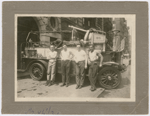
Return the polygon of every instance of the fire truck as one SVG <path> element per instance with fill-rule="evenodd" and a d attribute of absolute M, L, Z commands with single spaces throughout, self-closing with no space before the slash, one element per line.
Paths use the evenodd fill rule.
<path fill-rule="evenodd" d="M 113 35 L 112 41 L 112 45 L 109 44 L 110 39 L 109 41 L 106 37 L 106 32 L 94 29 L 85 30 L 83 29 L 72 26 L 68 26 L 73 29 L 72 30 L 72 37 L 70 41 L 63 41 L 55 42 L 56 50 L 58 52 L 58 56 L 56 66 L 56 72 L 60 74 L 61 74 L 61 59 L 59 55 L 62 47 L 58 47 L 62 42 L 67 44 L 68 48 L 68 49 L 72 51 L 73 54 L 76 49 L 76 44 L 79 43 L 82 45 L 82 49 L 88 54 L 88 50 L 89 44 L 94 44 L 95 48 L 95 50 L 100 51 L 104 58 L 102 67 L 99 68 L 99 72 L 97 76 L 97 80 L 101 87 L 105 88 L 106 89 L 112 89 L 116 88 L 120 85 L 121 81 L 121 73 L 125 68 L 125 67 L 122 63 L 121 54 L 124 49 L 125 39 L 126 38 L 120 39 L 118 35 L 119 31 L 120 30 L 116 30 L 109 32 L 109 33 Z M 48 54 L 50 42 L 44 41 L 37 42 L 33 42 L 29 41 L 29 42 L 22 43 L 20 48 L 21 56 L 21 61 L 20 63 L 22 72 L 23 71 L 29 71 L 30 77 L 34 80 L 40 81 L 41 80 L 45 78 L 46 78 L 46 74 L 48 63 L 47 54 Z M 74 30 L 78 30 L 84 32 L 85 34 L 83 39 L 75 40 L 73 36 Z M 71 64 L 71 68 L 70 75 L 75 75 L 75 68 L 74 63 L 75 63 L 72 59 Z M 63 31 L 58 32 L 54 31 L 49 33 L 63 33 Z M 107 47 L 111 48 L 108 50 L 105 48 Z M 27 37 L 27 39 L 28 39 L 30 32 Z"/>

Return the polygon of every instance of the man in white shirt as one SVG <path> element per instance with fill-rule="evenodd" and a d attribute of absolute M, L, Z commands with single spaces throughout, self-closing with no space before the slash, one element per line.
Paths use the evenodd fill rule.
<path fill-rule="evenodd" d="M 49 59 L 48 67 L 47 74 L 47 78 L 46 87 L 48 85 L 49 86 L 53 84 L 55 80 L 56 68 L 56 64 L 57 52 L 55 50 L 55 46 L 54 45 L 50 45 L 50 50 L 47 56 L 47 59 Z"/>
<path fill-rule="evenodd" d="M 67 88 L 69 85 L 69 78 L 70 66 L 70 62 L 72 61 L 70 61 L 72 57 L 72 55 L 71 51 L 67 49 L 67 45 L 64 44 L 63 47 L 63 49 L 60 54 L 61 60 L 61 67 L 62 79 L 62 83 L 61 87 L 65 85 L 65 83 Z"/>
<path fill-rule="evenodd" d="M 89 68 L 89 78 L 91 86 L 91 89 L 90 90 L 92 91 L 96 90 L 96 86 L 95 86 L 97 78 L 98 73 L 99 69 L 98 71 L 99 67 L 103 66 L 102 65 L 103 59 L 103 57 L 100 52 L 95 51 L 94 49 L 94 45 L 92 43 L 89 47 L 88 60 L 90 65 Z"/>
<path fill-rule="evenodd" d="M 76 65 L 76 85 L 77 83 L 76 89 L 78 89 L 82 88 L 83 84 L 84 84 L 85 74 L 85 70 L 87 67 L 87 56 L 84 50 L 81 49 L 81 45 L 79 43 L 77 46 L 77 50 L 74 54 L 74 58 Z"/>

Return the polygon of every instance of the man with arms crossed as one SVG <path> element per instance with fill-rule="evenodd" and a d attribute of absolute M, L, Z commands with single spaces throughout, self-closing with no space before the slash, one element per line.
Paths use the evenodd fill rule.
<path fill-rule="evenodd" d="M 48 54 L 47 59 L 49 59 L 48 67 L 47 74 L 47 79 L 46 86 L 50 86 L 54 83 L 55 79 L 56 69 L 56 64 L 57 52 L 55 50 L 55 46 L 54 45 L 50 45 L 50 50 Z"/>
<path fill-rule="evenodd" d="M 81 45 L 79 43 L 77 46 L 77 50 L 74 54 L 74 58 L 76 65 L 76 85 L 77 83 L 76 89 L 81 89 L 84 83 L 85 75 L 85 70 L 87 67 L 87 56 L 84 50 L 81 49 Z"/>
<path fill-rule="evenodd" d="M 72 57 L 72 55 L 71 50 L 70 52 L 67 48 L 67 45 L 64 44 L 63 47 L 63 49 L 60 54 L 61 60 L 61 64 L 62 78 L 62 83 L 61 87 L 63 87 L 66 83 L 66 87 L 70 86 L 69 85 L 69 78 L 70 66 L 70 62 L 72 61 L 70 61 Z"/>
<path fill-rule="evenodd" d="M 97 78 L 98 71 L 99 67 L 103 66 L 102 65 L 103 59 L 103 57 L 100 52 L 96 52 L 96 50 L 94 50 L 94 46 L 92 43 L 89 47 L 88 60 L 90 65 L 89 68 L 89 78 L 91 86 L 91 89 L 89 90 L 94 91 L 96 90 L 96 86 L 95 86 Z M 100 57 L 100 62 L 99 60 Z"/>

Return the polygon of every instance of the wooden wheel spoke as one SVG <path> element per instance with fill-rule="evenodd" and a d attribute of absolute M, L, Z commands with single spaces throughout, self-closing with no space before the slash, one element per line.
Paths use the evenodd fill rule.
<path fill-rule="evenodd" d="M 42 76 L 42 73 L 39 73 L 40 76 Z"/>
<path fill-rule="evenodd" d="M 104 79 L 100 81 L 102 81 L 103 82 L 108 80 L 106 79 Z"/>
<path fill-rule="evenodd" d="M 114 81 L 115 80 L 117 80 L 119 79 L 115 76 L 113 76 Z"/>
<path fill-rule="evenodd" d="M 106 84 L 107 85 L 109 85 L 109 81 L 107 79 Z"/>
<path fill-rule="evenodd" d="M 101 75 L 105 75 L 106 77 L 107 73 L 105 72 Z"/>
<path fill-rule="evenodd" d="M 101 78 L 106 78 L 108 76 L 103 76 L 102 74 Z"/>
<path fill-rule="evenodd" d="M 111 72 L 111 74 L 112 76 L 116 74 L 115 72 Z"/>
<path fill-rule="evenodd" d="M 107 80 L 104 80 L 103 83 L 107 82 Z"/>

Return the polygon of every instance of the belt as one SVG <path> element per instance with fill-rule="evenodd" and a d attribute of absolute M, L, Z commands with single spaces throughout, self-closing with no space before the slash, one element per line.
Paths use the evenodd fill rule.
<path fill-rule="evenodd" d="M 49 60 L 49 62 L 56 62 L 56 60 Z"/>
<path fill-rule="evenodd" d="M 86 62 L 84 60 L 82 61 L 77 61 L 80 62 Z"/>
<path fill-rule="evenodd" d="M 91 63 L 98 64 L 100 62 L 96 61 L 91 61 Z"/>
<path fill-rule="evenodd" d="M 64 61 L 71 61 L 69 60 L 61 60 Z"/>
<path fill-rule="evenodd" d="M 79 65 L 81 63 L 86 61 L 79 61 L 75 64 Z"/>

